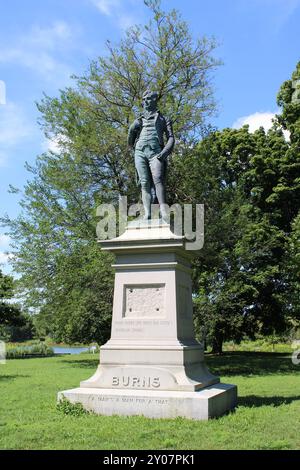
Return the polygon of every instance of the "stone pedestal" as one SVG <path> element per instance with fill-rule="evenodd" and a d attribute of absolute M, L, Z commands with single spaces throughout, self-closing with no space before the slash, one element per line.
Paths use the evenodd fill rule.
<path fill-rule="evenodd" d="M 116 255 L 115 268 L 115 283 L 111 339 L 100 350 L 100 364 L 96 372 L 90 379 L 83 381 L 77 389 L 60 392 L 59 397 L 63 395 L 72 402 L 81 402 L 85 408 L 100 414 L 134 415 L 139 414 L 150 417 L 166 418 L 180 416 L 195 419 L 205 419 L 223 414 L 234 407 L 236 403 L 236 386 L 220 384 L 219 378 L 211 374 L 205 365 L 203 347 L 195 340 L 192 317 L 192 297 L 190 259 L 193 252 L 185 250 L 185 238 L 172 234 L 169 225 L 154 220 L 147 222 L 129 224 L 124 234 L 116 239 L 101 242 L 102 249 L 110 251 Z"/>

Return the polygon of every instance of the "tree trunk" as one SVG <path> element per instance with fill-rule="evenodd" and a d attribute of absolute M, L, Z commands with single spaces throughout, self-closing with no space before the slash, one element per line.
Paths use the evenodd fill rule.
<path fill-rule="evenodd" d="M 217 332 L 216 332 L 213 338 L 212 345 L 212 353 L 215 354 L 221 355 L 223 351 L 222 352 L 223 340 L 223 336 L 221 333 Z"/>

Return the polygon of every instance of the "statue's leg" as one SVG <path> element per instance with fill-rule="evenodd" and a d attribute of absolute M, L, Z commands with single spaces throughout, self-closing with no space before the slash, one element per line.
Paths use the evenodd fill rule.
<path fill-rule="evenodd" d="M 141 186 L 142 194 L 142 200 L 144 208 L 145 215 L 144 216 L 145 219 L 151 219 L 151 182 L 152 180 L 148 160 L 143 151 L 139 150 L 135 150 L 135 164 L 138 174 Z"/>
<path fill-rule="evenodd" d="M 165 180 L 165 162 L 161 161 L 156 158 L 152 158 L 150 164 L 151 172 L 153 181 L 155 186 L 156 195 L 160 206 L 160 210 L 162 218 L 166 220 L 167 214 L 164 206 L 166 203 Z"/>
<path fill-rule="evenodd" d="M 155 186 L 152 180 L 151 184 L 151 204 L 157 204 L 158 202 L 157 196 L 156 195 Z M 150 178 L 152 179 L 152 177 Z"/>

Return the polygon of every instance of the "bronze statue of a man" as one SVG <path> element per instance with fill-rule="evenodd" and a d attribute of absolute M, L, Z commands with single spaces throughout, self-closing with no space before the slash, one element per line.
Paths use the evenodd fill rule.
<path fill-rule="evenodd" d="M 142 191 L 142 198 L 145 214 L 144 219 L 151 219 L 151 204 L 155 202 L 157 197 L 160 208 L 161 215 L 164 220 L 165 210 L 164 205 L 166 204 L 165 183 L 167 159 L 173 149 L 175 141 L 171 121 L 160 113 L 157 108 L 158 93 L 147 90 L 143 95 L 143 112 L 133 123 L 130 127 L 128 137 L 128 144 L 130 148 L 134 150 L 135 165 Z"/>

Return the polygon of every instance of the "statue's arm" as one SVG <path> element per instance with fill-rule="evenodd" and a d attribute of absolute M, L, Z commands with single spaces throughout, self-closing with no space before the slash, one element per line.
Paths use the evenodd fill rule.
<path fill-rule="evenodd" d="M 135 143 L 139 130 L 140 124 L 139 125 L 139 120 L 136 119 L 130 127 L 129 129 L 128 136 L 128 145 L 131 149 L 134 147 Z"/>
<path fill-rule="evenodd" d="M 174 136 L 172 123 L 171 119 L 167 118 L 165 118 L 166 128 L 165 126 L 166 143 L 164 147 L 160 153 L 160 159 L 165 159 L 170 155 L 173 150 L 175 144 L 175 140 Z"/>

